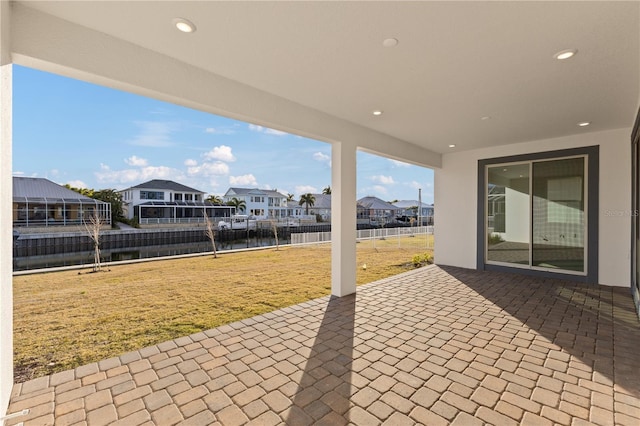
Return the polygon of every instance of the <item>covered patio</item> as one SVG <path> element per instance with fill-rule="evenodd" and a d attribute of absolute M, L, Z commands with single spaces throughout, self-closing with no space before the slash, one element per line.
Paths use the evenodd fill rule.
<path fill-rule="evenodd" d="M 30 408 L 28 425 L 48 422 L 101 424 L 123 419 L 123 424 L 150 423 L 270 423 L 389 423 L 487 422 L 631 424 L 638 419 L 639 326 L 630 291 L 640 309 L 640 117 L 634 122 L 640 103 L 640 2 L 64 2 L 0 1 L 0 414 Z M 14 63 L 216 114 L 331 144 L 332 297 L 308 303 L 13 387 L 11 202 L 13 83 Z M 359 150 L 435 170 L 436 266 L 356 289 L 356 169 Z M 489 239 L 526 246 L 523 262 L 490 258 Z M 497 232 L 489 207 L 491 184 L 505 188 L 504 232 Z M 540 259 L 541 247 L 575 247 L 580 259 Z"/>
<path fill-rule="evenodd" d="M 7 425 L 77 424 L 158 425 L 324 424 L 328 425 L 437 424 L 637 425 L 640 414 L 640 371 L 636 366 L 640 332 L 629 290 L 511 274 L 432 266 L 359 287 L 357 296 L 326 297 L 49 376 L 14 385 L 9 413 L 30 409 L 28 414 L 7 421 Z"/>

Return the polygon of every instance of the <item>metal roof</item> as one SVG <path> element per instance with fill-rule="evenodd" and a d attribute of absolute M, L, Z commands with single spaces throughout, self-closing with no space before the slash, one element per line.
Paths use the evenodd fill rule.
<path fill-rule="evenodd" d="M 314 205 L 310 208 L 317 209 L 331 209 L 331 195 L 329 194 L 311 194 L 314 196 L 315 200 Z"/>
<path fill-rule="evenodd" d="M 400 200 L 393 203 L 395 207 L 404 209 L 412 207 L 416 207 L 420 204 L 418 200 Z M 433 204 L 430 204 L 422 202 L 422 207 L 424 208 L 433 207 Z"/>
<path fill-rule="evenodd" d="M 265 195 L 273 197 L 286 198 L 286 196 L 274 190 L 270 190 L 254 188 L 244 188 L 230 187 L 224 196 L 241 195 Z"/>
<path fill-rule="evenodd" d="M 144 189 L 165 190 L 185 192 L 189 192 L 198 193 L 204 194 L 204 192 L 181 184 L 170 180 L 165 180 L 155 179 L 144 183 L 134 186 L 128 189 Z"/>
<path fill-rule="evenodd" d="M 32 199 L 33 200 L 62 200 L 71 201 L 96 202 L 101 203 L 101 201 L 95 200 L 64 187 L 44 178 L 22 177 L 17 177 L 13 176 L 13 199 L 19 201 Z"/>
<path fill-rule="evenodd" d="M 358 205 L 362 207 L 367 209 L 380 210 L 398 210 L 398 208 L 391 204 L 376 197 L 368 196 L 369 197 L 364 197 L 357 201 Z"/>

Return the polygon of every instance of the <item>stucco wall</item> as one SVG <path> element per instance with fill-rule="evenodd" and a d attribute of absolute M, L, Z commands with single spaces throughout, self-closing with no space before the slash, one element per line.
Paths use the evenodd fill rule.
<path fill-rule="evenodd" d="M 631 187 L 630 128 L 627 128 L 537 141 L 443 155 L 442 168 L 435 171 L 435 246 L 435 259 L 437 264 L 476 269 L 476 238 L 477 174 L 478 160 L 490 158 L 596 145 L 600 145 L 599 268 L 599 284 L 614 286 L 629 286 L 630 275 L 631 201 Z"/>

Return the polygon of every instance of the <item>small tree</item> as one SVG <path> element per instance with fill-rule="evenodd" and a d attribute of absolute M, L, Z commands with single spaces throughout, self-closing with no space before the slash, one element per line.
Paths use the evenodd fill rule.
<path fill-rule="evenodd" d="M 270 221 L 274 235 L 276 244 L 276 251 L 279 251 L 279 244 L 278 233 L 277 224 L 276 220 L 270 220 Z"/>
<path fill-rule="evenodd" d="M 246 208 L 246 204 L 245 200 L 238 199 L 237 197 L 233 197 L 231 200 L 227 201 L 227 205 L 232 206 L 236 208 L 236 212 L 243 212 Z"/>
<path fill-rule="evenodd" d="M 204 215 L 206 226 L 205 235 L 208 237 L 212 244 L 214 258 L 217 258 L 217 255 L 215 239 L 215 230 L 212 222 L 205 211 L 204 210 Z"/>
<path fill-rule="evenodd" d="M 83 224 L 90 238 L 93 242 L 94 246 L 94 260 L 93 271 L 97 272 L 101 270 L 100 241 L 101 237 L 101 233 L 102 227 L 107 224 L 107 220 L 103 217 L 99 215 L 97 211 L 93 211 L 93 215 L 89 216 L 89 221 L 83 220 Z"/>

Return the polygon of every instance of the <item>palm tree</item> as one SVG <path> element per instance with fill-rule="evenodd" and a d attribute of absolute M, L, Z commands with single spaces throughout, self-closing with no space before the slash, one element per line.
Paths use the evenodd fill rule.
<path fill-rule="evenodd" d="M 295 196 L 293 195 L 295 194 L 288 193 L 287 196 L 287 201 L 293 201 Z"/>
<path fill-rule="evenodd" d="M 306 204 L 306 215 L 309 215 L 309 209 L 311 206 L 312 208 L 315 203 L 315 198 L 313 194 L 309 193 L 300 196 L 299 206 L 300 205 L 301 206 Z"/>
<path fill-rule="evenodd" d="M 226 203 L 228 204 L 226 205 L 232 206 L 236 208 L 236 212 L 244 211 L 246 207 L 246 202 L 235 197 L 234 197 Z"/>
<path fill-rule="evenodd" d="M 331 188 L 328 184 L 328 186 L 324 188 L 323 187 L 322 194 L 326 195 L 330 195 L 332 191 L 331 192 Z"/>
<path fill-rule="evenodd" d="M 222 205 L 223 203 L 223 201 L 221 197 L 216 195 L 211 195 L 204 200 L 212 203 L 215 205 Z"/>

